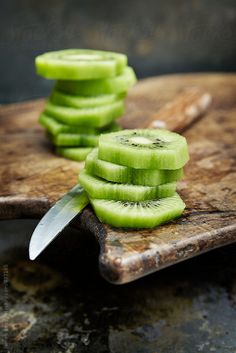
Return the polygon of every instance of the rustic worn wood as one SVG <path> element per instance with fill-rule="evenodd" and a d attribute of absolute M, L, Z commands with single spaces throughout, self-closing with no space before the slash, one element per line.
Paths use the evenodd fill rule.
<path fill-rule="evenodd" d="M 191 159 L 186 168 L 184 180 L 179 183 L 179 191 L 187 205 L 184 216 L 175 222 L 150 230 L 131 230 L 115 229 L 99 223 L 93 212 L 88 208 L 78 217 L 77 224 L 93 232 L 101 244 L 100 265 L 101 272 L 105 278 L 114 283 L 122 283 L 130 281 L 157 270 L 222 245 L 228 244 L 236 240 L 236 170 L 235 166 L 236 94 L 236 74 L 201 74 L 196 75 L 175 75 L 143 80 L 133 89 L 128 98 L 126 116 L 120 120 L 122 124 L 126 128 L 146 127 L 161 108 L 186 91 L 195 87 L 203 92 L 207 92 L 214 98 L 209 112 L 188 129 L 185 133 L 190 146 Z M 76 175 L 82 164 L 55 157 L 41 129 L 36 123 L 38 113 L 42 109 L 43 101 L 7 106 L 0 109 L 0 136 L 1 146 L 0 169 L 1 181 L 0 214 L 2 218 L 41 216 L 48 208 L 76 182 Z"/>

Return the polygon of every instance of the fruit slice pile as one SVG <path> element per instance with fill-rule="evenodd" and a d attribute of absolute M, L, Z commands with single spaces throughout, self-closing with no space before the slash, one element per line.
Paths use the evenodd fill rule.
<path fill-rule="evenodd" d="M 84 160 L 89 152 L 98 144 L 98 138 L 100 134 L 113 131 L 118 131 L 122 128 L 114 121 L 124 113 L 124 99 L 128 90 L 136 81 L 136 77 L 132 68 L 127 65 L 127 57 L 122 54 L 110 52 L 78 49 L 65 50 L 46 53 L 36 58 L 36 70 L 38 74 L 48 79 L 52 79 L 57 80 L 54 89 L 46 103 L 44 111 L 40 116 L 39 121 L 46 129 L 49 138 L 56 147 L 57 153 L 70 159 L 79 160 Z"/>
<path fill-rule="evenodd" d="M 116 227 L 151 228 L 171 220 L 181 215 L 186 206 L 176 191 L 176 183 L 183 175 L 183 167 L 189 159 L 187 142 L 183 136 L 166 130 L 154 129 L 143 129 L 141 130 L 126 130 L 104 134 L 99 137 L 98 148 L 89 153 L 86 159 L 85 166 L 79 176 L 79 182 L 87 192 L 97 217 L 103 222 Z"/>

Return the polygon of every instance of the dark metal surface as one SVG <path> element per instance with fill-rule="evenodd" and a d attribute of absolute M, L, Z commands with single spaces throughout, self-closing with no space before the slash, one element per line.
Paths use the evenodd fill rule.
<path fill-rule="evenodd" d="M 47 95 L 52 85 L 50 81 L 36 76 L 34 71 L 34 57 L 40 53 L 51 50 L 74 47 L 85 47 L 119 51 L 127 53 L 131 64 L 135 69 L 139 77 L 152 76 L 165 73 L 203 71 L 236 71 L 235 57 L 236 51 L 236 5 L 235 0 L 213 0 L 209 1 L 197 0 L 128 0 L 124 1 L 116 0 L 79 0 L 36 1 L 30 0 L 1 0 L 0 23 L 0 103 L 8 103 Z"/>
<path fill-rule="evenodd" d="M 81 234 L 67 230 L 62 237 L 57 239 L 40 258 L 38 262 L 27 262 L 27 247 L 30 235 L 37 221 L 12 221 L 10 222 L 1 222 L 0 243 L 2 269 L 5 273 L 1 283 L 0 302 L 3 310 L 0 315 L 0 328 L 7 327 L 8 331 L 0 330 L 0 351 L 5 353 L 4 342 L 11 353 L 39 353 L 84 352 L 139 353 L 178 353 L 201 352 L 232 353 L 236 351 L 236 246 L 232 245 L 195 258 L 130 284 L 116 287 L 107 283 L 97 273 L 97 263 L 98 248 L 93 237 L 89 234 Z"/>

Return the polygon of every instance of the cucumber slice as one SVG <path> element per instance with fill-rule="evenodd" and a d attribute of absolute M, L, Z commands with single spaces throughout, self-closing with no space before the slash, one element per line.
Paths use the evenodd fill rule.
<path fill-rule="evenodd" d="M 60 134 L 53 136 L 50 137 L 54 145 L 59 146 L 72 146 L 81 147 L 79 146 L 86 147 L 92 147 L 97 146 L 98 142 L 98 135 L 79 134 L 61 133 Z"/>
<path fill-rule="evenodd" d="M 85 108 L 96 107 L 104 105 L 113 103 L 122 98 L 124 97 L 122 97 L 114 94 L 94 96 L 89 97 L 77 96 L 64 93 L 60 92 L 61 91 L 54 90 L 50 96 L 50 100 L 53 104 L 77 108 Z"/>
<path fill-rule="evenodd" d="M 149 186 L 155 186 L 176 181 L 180 179 L 183 175 L 183 170 L 182 168 L 175 170 L 148 169 L 135 169 L 105 161 L 98 158 L 98 149 L 95 149 L 87 156 L 85 164 L 86 170 L 91 174 L 102 178 L 108 181 L 119 183 L 131 184 Z"/>
<path fill-rule="evenodd" d="M 56 152 L 59 155 L 72 160 L 79 161 L 83 161 L 85 160 L 87 155 L 92 151 L 92 148 L 86 147 L 69 148 L 57 147 Z"/>
<path fill-rule="evenodd" d="M 123 72 L 119 75 L 113 78 L 101 79 L 85 81 L 58 81 L 56 84 L 56 89 L 71 94 L 79 95 L 84 96 L 94 96 L 104 94 L 118 94 L 123 92 L 127 92 L 129 88 L 133 86 L 136 83 L 137 79 L 133 69 L 130 67 L 126 67 Z"/>
<path fill-rule="evenodd" d="M 86 80 L 111 77 L 115 76 L 121 73 L 127 64 L 127 56 L 123 54 L 105 51 L 100 51 L 85 49 L 68 49 L 59 51 L 49 52 L 36 57 L 35 64 L 37 73 L 42 76 L 49 79 L 64 80 Z"/>
<path fill-rule="evenodd" d="M 152 228 L 167 222 L 177 217 L 181 216 L 185 208 L 185 204 L 176 192 L 173 196 L 161 199 L 152 200 L 137 202 L 117 201 L 113 200 L 97 199 L 90 198 L 90 201 L 98 218 L 103 222 L 115 227 L 136 228 Z"/>
<path fill-rule="evenodd" d="M 100 199 L 120 200 L 131 201 L 140 201 L 166 197 L 171 196 L 175 193 L 176 189 L 176 183 L 172 183 L 155 186 L 145 186 L 126 184 L 120 184 L 109 182 L 103 179 L 90 175 L 85 169 L 80 172 L 79 178 L 79 182 L 88 193 L 91 198 Z"/>
<path fill-rule="evenodd" d="M 76 108 L 64 107 L 54 104 L 48 101 L 45 107 L 45 113 L 52 116 L 59 121 L 66 124 L 76 126 L 93 127 L 100 128 L 105 126 L 112 122 L 115 119 L 121 116 L 124 112 L 124 102 L 120 100 L 111 104 L 98 107 L 77 109 Z"/>
<path fill-rule="evenodd" d="M 161 129 L 144 129 L 140 130 L 123 130 L 119 132 L 115 132 L 101 135 L 99 139 L 99 148 L 98 157 L 103 160 L 117 164 L 119 164 L 138 169 L 165 169 L 170 170 L 182 168 L 189 159 L 187 142 L 184 137 L 176 133 Z"/>

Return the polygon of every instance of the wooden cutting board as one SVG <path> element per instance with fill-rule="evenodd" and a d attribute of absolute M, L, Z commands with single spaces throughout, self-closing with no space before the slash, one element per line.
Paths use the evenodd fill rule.
<path fill-rule="evenodd" d="M 129 128 L 165 125 L 172 130 L 183 131 L 189 143 L 191 159 L 186 167 L 184 180 L 179 183 L 178 190 L 188 206 L 184 215 L 178 220 L 151 230 L 131 230 L 117 229 L 101 224 L 88 206 L 72 225 L 91 231 L 97 238 L 101 246 L 99 264 L 102 275 L 108 280 L 114 283 L 125 283 L 170 265 L 223 245 L 231 243 L 236 240 L 236 106 L 236 74 L 196 74 L 194 75 L 172 75 L 141 80 L 131 91 L 127 100 L 127 113 L 120 121 L 124 127 Z M 37 121 L 38 116 L 43 107 L 43 99 L 29 102 L 9 105 L 0 107 L 0 142 L 1 146 L 0 163 L 0 218 L 5 219 L 31 217 L 41 217 L 53 203 L 71 188 L 77 182 L 77 174 L 84 164 L 71 161 L 55 156 L 51 147 Z M 208 112 L 200 119 L 196 120 L 209 97 L 209 93 L 213 100 Z M 197 105 L 190 103 L 196 93 L 195 89 L 204 93 Z"/>

